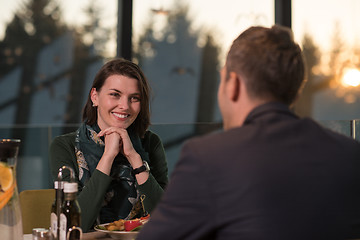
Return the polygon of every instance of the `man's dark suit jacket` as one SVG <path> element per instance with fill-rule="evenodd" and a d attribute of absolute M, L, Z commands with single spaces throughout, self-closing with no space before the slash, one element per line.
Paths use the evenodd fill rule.
<path fill-rule="evenodd" d="M 226 240 L 237 239 L 253 240 L 268 239 L 300 239 L 304 240 L 313 239 L 321 240 L 350 238 L 360 224 L 360 144 L 352 139 L 329 130 L 325 129 L 310 119 L 299 119 L 286 106 L 279 103 L 268 103 L 257 108 L 250 113 L 242 127 L 190 140 L 184 145 L 180 159 L 171 177 L 170 182 L 162 200 L 141 232 L 138 239 L 168 240 L 173 239 L 222 239 Z"/>

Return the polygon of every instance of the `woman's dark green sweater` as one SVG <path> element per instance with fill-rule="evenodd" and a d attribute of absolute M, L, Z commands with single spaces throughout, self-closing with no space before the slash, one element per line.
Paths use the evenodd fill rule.
<path fill-rule="evenodd" d="M 81 226 L 83 231 L 85 232 L 89 231 L 94 224 L 100 211 L 106 191 L 111 181 L 111 177 L 97 170 L 93 172 L 88 182 L 84 185 L 78 180 L 79 170 L 75 153 L 75 132 L 55 137 L 50 146 L 50 166 L 52 177 L 55 181 L 57 179 L 59 167 L 60 168 L 65 165 L 74 169 L 79 188 L 78 200 L 81 210 Z M 165 153 L 163 146 L 159 137 L 154 133 L 148 130 L 142 140 L 142 144 L 145 150 L 149 155 L 150 175 L 147 181 L 141 185 L 137 185 L 140 194 L 144 194 L 146 197 L 144 201 L 145 208 L 149 213 L 153 210 L 160 199 L 164 189 L 168 182 L 168 171 Z M 63 177 L 64 181 L 70 181 L 70 176 L 68 172 L 64 170 Z"/>

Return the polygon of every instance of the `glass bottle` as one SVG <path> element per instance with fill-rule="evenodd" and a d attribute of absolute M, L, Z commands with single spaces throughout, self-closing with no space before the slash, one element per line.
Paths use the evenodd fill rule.
<path fill-rule="evenodd" d="M 69 182 L 65 182 L 64 185 L 64 203 L 63 201 L 60 217 L 60 233 L 59 231 L 60 240 L 67 240 L 67 239 L 71 240 L 80 239 L 82 234 L 82 231 L 80 227 L 81 223 L 81 212 L 80 207 L 77 200 L 77 195 L 78 187 L 77 183 Z"/>
<path fill-rule="evenodd" d="M 16 180 L 16 167 L 18 151 L 19 151 L 20 140 L 16 139 L 0 139 L 0 231 L 2 240 L 23 239 L 23 234 L 22 219 L 20 207 L 19 197 Z"/>
<path fill-rule="evenodd" d="M 62 181 L 55 181 L 54 184 L 54 188 L 56 192 L 55 200 L 54 201 L 51 208 L 51 214 L 50 218 L 51 224 L 51 238 L 54 240 L 58 240 L 59 238 L 59 222 L 60 218 L 59 218 L 61 211 L 61 206 L 63 202 L 64 198 L 63 188 L 64 184 L 64 182 Z"/>

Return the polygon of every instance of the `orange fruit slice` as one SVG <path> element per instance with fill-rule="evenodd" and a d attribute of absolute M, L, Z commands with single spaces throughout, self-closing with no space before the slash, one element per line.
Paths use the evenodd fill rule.
<path fill-rule="evenodd" d="M 0 210 L 4 207 L 11 198 L 13 195 L 15 186 L 15 182 L 8 190 L 4 192 L 0 192 Z"/>
<path fill-rule="evenodd" d="M 0 162 L 0 210 L 5 206 L 12 197 L 14 192 L 15 185 L 16 185 L 13 177 L 13 173 L 11 168 L 5 164 Z"/>
<path fill-rule="evenodd" d="M 12 169 L 4 164 L 2 163 L 0 163 L 0 187 L 2 191 L 6 192 L 13 184 L 13 176 Z"/>

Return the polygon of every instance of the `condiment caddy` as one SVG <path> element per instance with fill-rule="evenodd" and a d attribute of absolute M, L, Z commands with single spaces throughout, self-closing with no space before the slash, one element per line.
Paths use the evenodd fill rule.
<path fill-rule="evenodd" d="M 75 181 L 75 174 L 73 168 L 66 166 L 64 166 L 59 169 L 58 178 L 54 183 L 54 187 L 56 191 L 56 196 L 53 204 L 51 210 L 51 217 L 50 215 L 51 225 L 50 229 L 51 235 L 51 239 L 56 240 L 76 240 L 80 239 L 82 235 L 81 222 L 81 210 L 77 200 L 78 185 Z M 70 173 L 70 182 L 63 181 L 63 171 L 67 169 Z"/>

